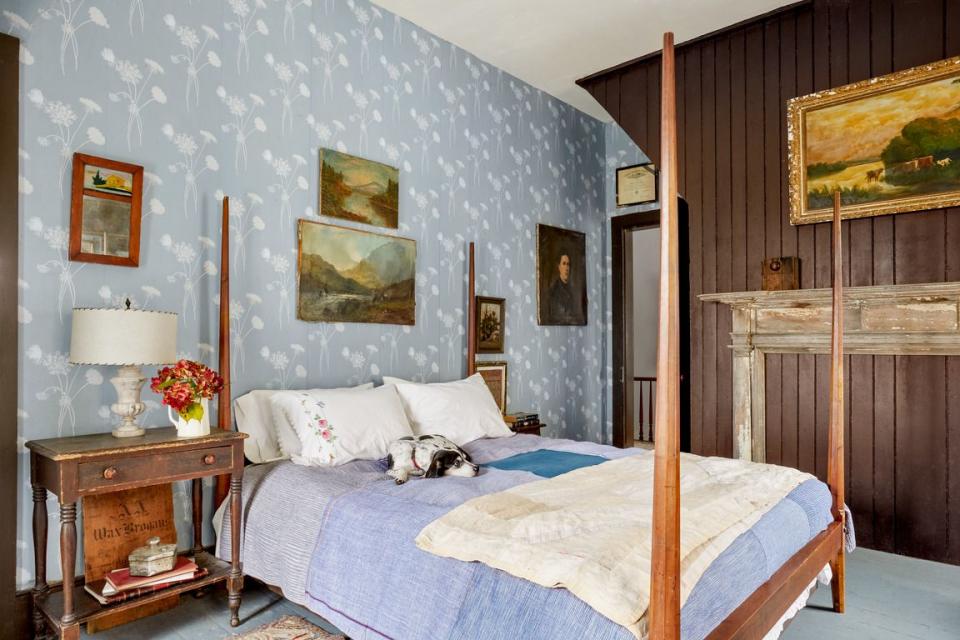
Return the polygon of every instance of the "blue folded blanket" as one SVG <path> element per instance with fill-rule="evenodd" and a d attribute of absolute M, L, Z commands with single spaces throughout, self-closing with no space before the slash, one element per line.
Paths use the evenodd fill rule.
<path fill-rule="evenodd" d="M 546 449 L 532 451 L 518 454 L 483 465 L 502 470 L 513 470 L 526 471 L 545 478 L 552 478 L 583 467 L 592 466 L 607 461 L 605 457 L 589 455 Z"/>

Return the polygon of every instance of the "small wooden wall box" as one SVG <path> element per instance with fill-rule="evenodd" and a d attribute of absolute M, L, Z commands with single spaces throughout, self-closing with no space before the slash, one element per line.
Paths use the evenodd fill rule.
<path fill-rule="evenodd" d="M 800 288 L 800 258 L 789 256 L 766 259 L 762 264 L 762 289 L 766 291 L 793 290 Z"/>

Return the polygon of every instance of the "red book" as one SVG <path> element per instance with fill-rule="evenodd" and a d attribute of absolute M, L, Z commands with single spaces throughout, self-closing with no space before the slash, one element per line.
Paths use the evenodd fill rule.
<path fill-rule="evenodd" d="M 116 591 L 122 591 L 167 582 L 174 582 L 179 580 L 190 579 L 190 575 L 194 573 L 198 567 L 194 562 L 183 556 L 177 558 L 174 569 L 151 576 L 131 576 L 129 568 L 118 569 L 110 572 L 105 576 L 106 583 Z"/>
<path fill-rule="evenodd" d="M 183 578 L 172 581 L 144 586 L 130 589 L 110 595 L 105 595 L 102 593 L 107 585 L 105 578 L 84 586 L 85 590 L 103 605 L 108 605 L 126 601 L 146 594 L 165 589 L 181 582 L 201 578 L 209 574 L 208 568 L 201 568 L 190 574 L 186 574 Z"/>

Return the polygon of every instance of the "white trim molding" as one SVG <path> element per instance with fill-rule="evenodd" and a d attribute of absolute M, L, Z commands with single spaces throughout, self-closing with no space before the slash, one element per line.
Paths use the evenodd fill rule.
<path fill-rule="evenodd" d="M 765 355 L 790 353 L 825 354 L 830 350 L 831 288 L 781 291 L 761 291 L 703 294 L 698 297 L 702 302 L 726 304 L 732 308 L 733 319 L 730 346 L 733 350 L 733 377 L 734 457 L 763 462 L 765 457 Z M 960 355 L 960 282 L 890 285 L 844 288 L 844 354 L 899 355 Z"/>

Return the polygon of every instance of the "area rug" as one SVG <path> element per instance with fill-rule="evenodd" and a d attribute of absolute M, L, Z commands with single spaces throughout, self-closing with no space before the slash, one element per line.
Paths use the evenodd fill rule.
<path fill-rule="evenodd" d="M 242 635 L 234 635 L 224 640 L 345 640 L 344 636 L 331 634 L 301 617 L 293 615 L 287 615 Z"/>

